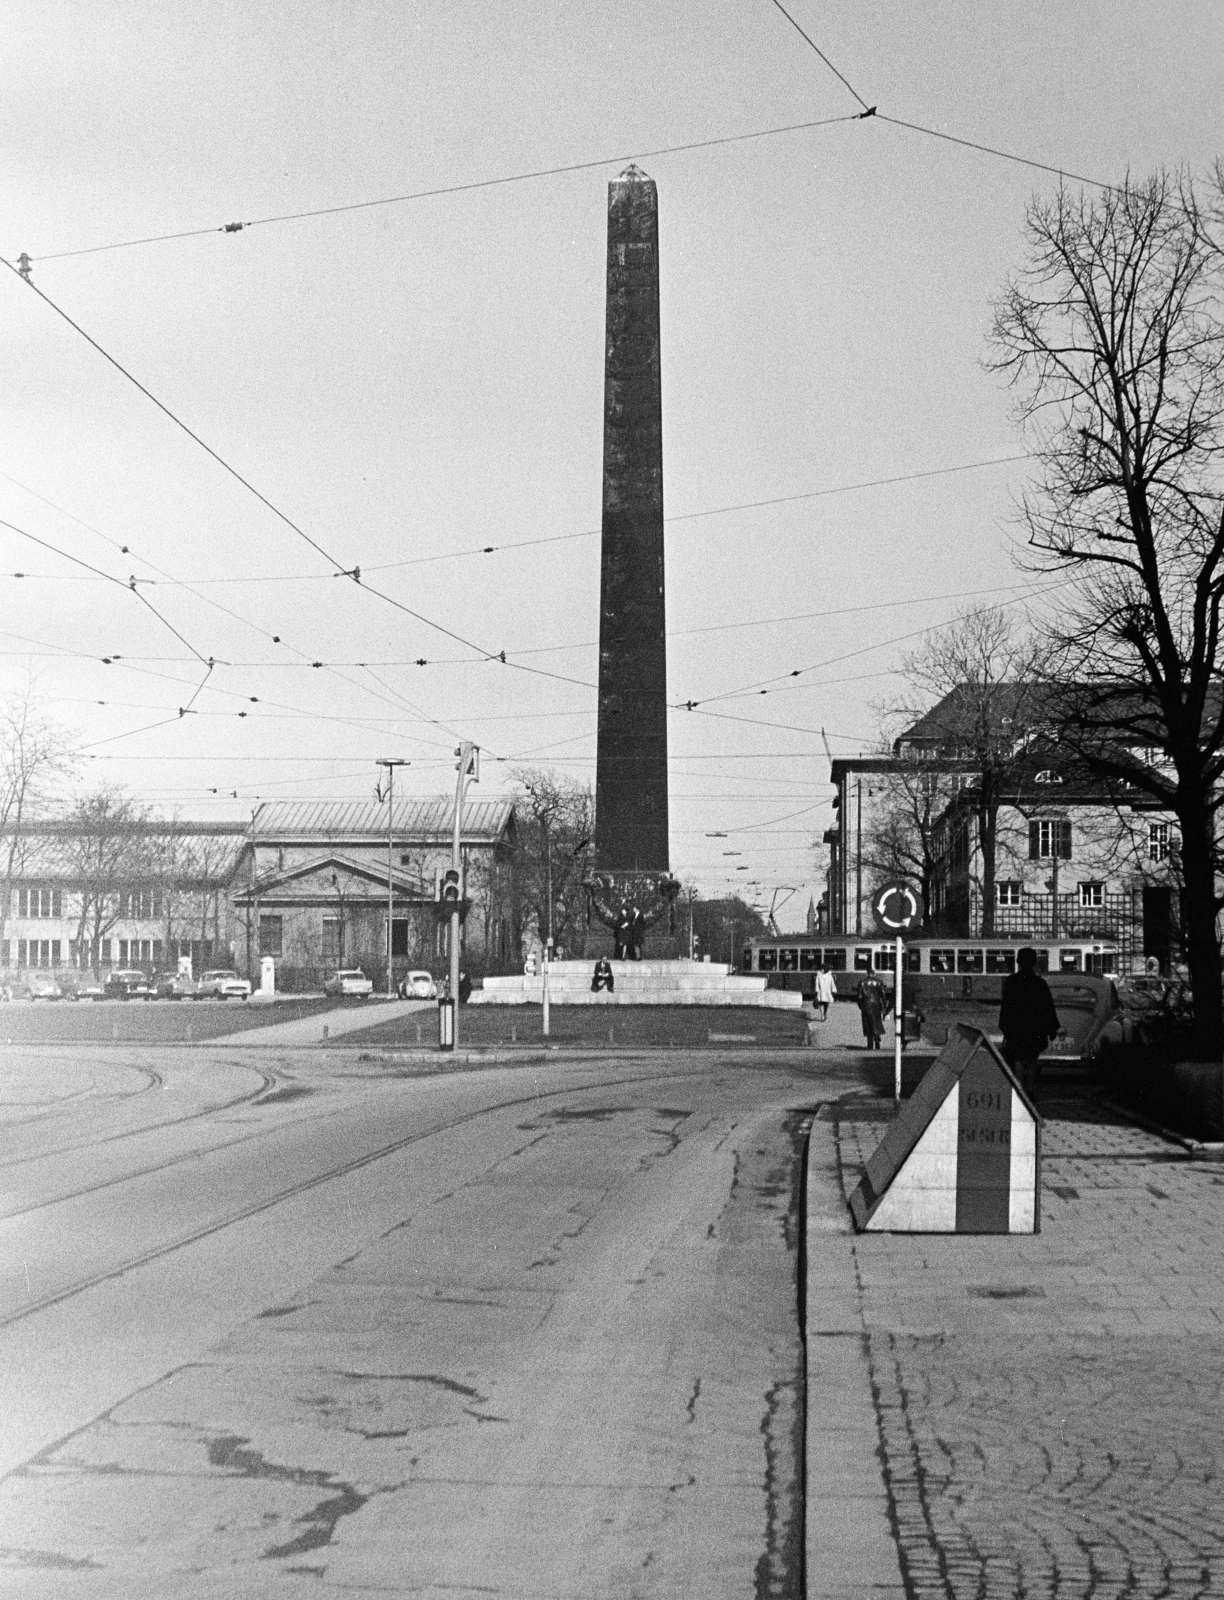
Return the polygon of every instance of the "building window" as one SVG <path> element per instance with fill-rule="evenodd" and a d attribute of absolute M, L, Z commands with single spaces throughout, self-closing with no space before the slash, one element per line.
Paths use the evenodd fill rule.
<path fill-rule="evenodd" d="M 341 958 L 341 924 L 338 916 L 324 915 L 322 921 L 322 951 L 324 962 L 339 962 Z"/>
<path fill-rule="evenodd" d="M 1070 821 L 1065 819 L 1042 819 L 1029 822 L 1029 859 L 1053 858 L 1070 859 L 1072 854 Z"/>
<path fill-rule="evenodd" d="M 997 902 L 999 906 L 1017 906 L 1021 905 L 1022 885 L 1021 880 L 1002 880 L 997 883 Z"/>
<path fill-rule="evenodd" d="M 1061 784 L 1065 781 L 1061 774 L 1052 769 L 1043 769 L 1035 774 L 1035 782 L 1042 785 Z"/>
<path fill-rule="evenodd" d="M 159 920 L 162 914 L 161 891 L 156 889 L 141 890 L 121 892 L 119 896 L 119 917 L 129 920 Z"/>
<path fill-rule="evenodd" d="M 24 918 L 58 918 L 62 916 L 62 891 L 57 889 L 21 888 L 18 892 L 18 916 Z"/>
<path fill-rule="evenodd" d="M 1104 902 L 1104 885 L 1099 882 L 1081 881 L 1079 885 L 1079 903 L 1081 907 L 1102 907 Z"/>
<path fill-rule="evenodd" d="M 259 920 L 259 956 L 279 957 L 282 955 L 283 919 L 281 915 L 261 914 Z"/>
<path fill-rule="evenodd" d="M 1168 858 L 1170 847 L 1170 825 L 1166 822 L 1155 822 L 1148 825 L 1148 859 L 1153 862 L 1161 862 Z"/>
<path fill-rule="evenodd" d="M 19 967 L 45 968 L 60 965 L 62 945 L 60 940 L 17 940 L 17 963 Z"/>

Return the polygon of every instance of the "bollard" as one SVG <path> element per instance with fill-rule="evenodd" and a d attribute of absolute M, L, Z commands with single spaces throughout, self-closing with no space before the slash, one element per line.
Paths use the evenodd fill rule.
<path fill-rule="evenodd" d="M 517 1029 L 515 1024 L 512 1024 L 511 1029 L 511 1044 L 517 1043 Z"/>
<path fill-rule="evenodd" d="M 416 1023 L 416 1043 L 419 1048 L 422 1044 L 422 1030 L 420 1022 Z"/>
<path fill-rule="evenodd" d="M 113 1022 L 111 1032 L 112 1041 L 117 1041 L 119 1037 L 119 1033 L 118 1022 Z"/>
<path fill-rule="evenodd" d="M 193 1039 L 193 1028 L 192 1023 L 189 1019 L 186 1024 L 186 1035 L 185 1035 L 187 1042 L 191 1042 Z"/>
<path fill-rule="evenodd" d="M 614 1025 L 610 1024 L 609 1027 L 609 1043 L 610 1045 L 614 1043 Z"/>
<path fill-rule="evenodd" d="M 453 998 L 445 996 L 438 1000 L 439 1048 L 444 1051 L 453 1050 L 455 1042 L 455 1002 Z"/>
<path fill-rule="evenodd" d="M 329 1025 L 324 1022 L 322 1030 L 322 1038 L 326 1040 L 329 1036 Z"/>

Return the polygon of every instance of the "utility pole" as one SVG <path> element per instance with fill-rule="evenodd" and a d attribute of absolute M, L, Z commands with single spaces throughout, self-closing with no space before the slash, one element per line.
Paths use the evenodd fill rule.
<path fill-rule="evenodd" d="M 459 1027 L 460 932 L 462 891 L 461 842 L 461 829 L 464 794 L 468 780 L 479 782 L 479 746 L 465 741 L 456 750 L 458 772 L 452 837 L 452 869 L 459 877 L 461 900 L 454 905 L 450 919 L 450 949 L 449 953 L 450 993 L 453 1008 L 454 1028 L 454 1045 L 458 1045 Z"/>
<path fill-rule="evenodd" d="M 858 938 L 862 935 L 862 779 L 856 781 L 857 801 L 856 834 L 856 904 L 855 933 Z"/>
<path fill-rule="evenodd" d="M 394 897 L 393 886 L 393 830 L 394 768 L 410 765 L 409 761 L 398 758 L 378 758 L 376 764 L 385 767 L 388 772 L 388 782 L 387 883 L 388 895 L 386 951 L 387 955 L 387 997 L 391 1000 L 394 996 L 393 963 L 393 935 L 392 930 Z"/>

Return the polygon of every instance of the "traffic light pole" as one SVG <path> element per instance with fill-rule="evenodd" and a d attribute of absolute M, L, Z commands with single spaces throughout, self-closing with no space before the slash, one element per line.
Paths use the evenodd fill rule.
<path fill-rule="evenodd" d="M 453 1009 L 454 1029 L 454 1046 L 458 1046 L 459 1028 L 460 931 L 462 890 L 461 845 L 461 828 L 464 794 L 469 776 L 473 775 L 478 782 L 478 746 L 465 742 L 455 751 L 459 759 L 452 838 L 452 869 L 458 876 L 461 899 L 453 908 L 450 919 L 449 974 L 449 986 Z"/>

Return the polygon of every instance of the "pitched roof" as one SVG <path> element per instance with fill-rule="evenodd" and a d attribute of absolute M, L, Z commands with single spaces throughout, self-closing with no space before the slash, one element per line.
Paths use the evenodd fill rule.
<path fill-rule="evenodd" d="M 371 801 L 275 801 L 262 803 L 256 811 L 248 835 L 254 844 L 294 839 L 386 840 L 388 832 L 387 806 Z M 441 796 L 428 799 L 407 799 L 395 801 L 391 832 L 399 843 L 448 843 L 452 836 L 454 800 Z M 466 801 L 464 805 L 461 837 L 467 843 L 495 844 L 501 841 L 511 824 L 513 805 L 508 800 Z"/>
<path fill-rule="evenodd" d="M 907 745 L 945 746 L 958 744 L 971 731 L 982 703 L 982 690 L 975 685 L 957 684 L 915 723 L 898 737 L 894 744 L 895 751 Z M 1041 710 L 1033 684 L 1000 682 L 990 689 L 992 719 L 996 717 L 1000 726 L 1014 719 L 1018 710 L 1025 709 L 1025 721 L 1031 723 Z"/>

